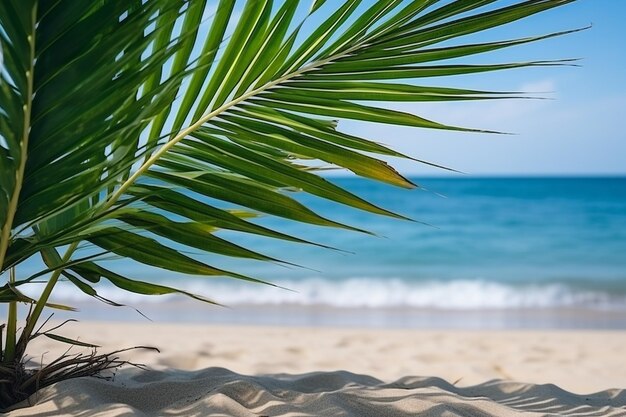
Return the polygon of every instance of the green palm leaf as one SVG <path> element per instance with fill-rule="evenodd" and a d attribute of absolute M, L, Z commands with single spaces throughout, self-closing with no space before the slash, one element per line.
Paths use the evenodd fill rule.
<path fill-rule="evenodd" d="M 364 231 L 321 216 L 286 194 L 284 190 L 298 190 L 368 212 L 395 217 L 403 217 L 375 205 L 317 175 L 315 167 L 303 161 L 321 161 L 371 179 L 406 188 L 416 187 L 383 160 L 387 156 L 414 159 L 376 143 L 374 139 L 345 134 L 338 129 L 337 121 L 343 119 L 434 129 L 484 132 L 381 107 L 379 103 L 524 98 L 523 94 L 418 85 L 420 79 L 536 66 L 567 65 L 569 60 L 492 63 L 458 62 L 473 56 L 562 35 L 572 31 L 476 44 L 465 37 L 566 4 L 574 0 L 479 1 L 401 0 L 327 2 L 251 0 L 242 3 L 220 0 L 216 5 L 202 0 L 152 0 L 129 2 L 106 0 L 95 2 L 8 0 L 0 3 L 0 45 L 2 52 L 0 79 L 0 272 L 5 272 L 40 252 L 52 272 L 47 287 L 32 316 L 35 322 L 61 273 L 71 277 L 79 290 L 92 294 L 90 272 L 124 289 L 145 294 L 160 294 L 178 291 L 118 276 L 103 268 L 97 259 L 76 259 L 73 254 L 81 241 L 143 264 L 184 273 L 257 280 L 212 266 L 182 252 L 181 245 L 204 253 L 269 261 L 277 260 L 214 235 L 220 228 L 301 243 L 312 243 L 257 225 L 248 213 L 260 212 L 294 221 Z M 23 300 L 13 286 L 29 282 L 26 278 L 0 288 L 0 302 Z M 307 22 L 315 22 L 313 31 L 306 33 Z M 211 206 L 205 197 L 222 202 Z"/>

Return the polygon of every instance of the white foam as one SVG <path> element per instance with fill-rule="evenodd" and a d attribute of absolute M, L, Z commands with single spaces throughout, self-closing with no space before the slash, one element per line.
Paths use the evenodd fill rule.
<path fill-rule="evenodd" d="M 626 295 L 613 295 L 605 291 L 579 289 L 563 283 L 518 285 L 482 280 L 424 281 L 413 282 L 399 279 L 358 278 L 335 280 L 311 278 L 302 280 L 282 280 L 274 283 L 294 291 L 263 285 L 238 282 L 212 282 L 200 279 L 180 281 L 176 284 L 191 292 L 203 295 L 226 305 L 277 305 L 286 304 L 307 306 L 324 305 L 341 308 L 427 308 L 461 310 L 488 309 L 576 308 L 589 308 L 605 310 L 626 310 Z M 100 295 L 122 303 L 153 302 L 168 301 L 170 297 L 149 297 L 128 293 L 106 285 L 98 285 L 97 289 Z M 87 297 L 67 282 L 56 289 L 56 300 L 82 301 Z"/>

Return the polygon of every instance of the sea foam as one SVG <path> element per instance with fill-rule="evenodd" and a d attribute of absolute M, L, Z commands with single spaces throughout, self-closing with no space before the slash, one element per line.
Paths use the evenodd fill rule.
<path fill-rule="evenodd" d="M 264 305 L 329 306 L 337 308 L 417 308 L 456 310 L 511 309 L 536 309 L 585 308 L 601 310 L 626 311 L 626 294 L 613 294 L 608 290 L 581 288 L 565 283 L 529 284 L 512 284 L 482 280 L 463 280 L 441 281 L 432 280 L 414 281 L 392 278 L 354 278 L 335 280 L 316 278 L 298 280 L 281 280 L 273 283 L 283 288 L 259 284 L 227 282 L 210 282 L 202 279 L 180 281 L 175 284 L 191 292 L 204 295 L 224 305 Z M 108 285 L 98 285 L 97 290 L 100 295 L 121 303 L 152 302 L 168 302 L 172 297 L 148 297 L 124 292 Z M 56 300 L 79 301 L 87 298 L 69 283 L 62 283 L 55 292 Z"/>

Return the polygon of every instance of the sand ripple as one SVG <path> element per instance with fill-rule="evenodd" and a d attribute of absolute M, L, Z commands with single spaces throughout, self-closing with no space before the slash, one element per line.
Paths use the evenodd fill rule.
<path fill-rule="evenodd" d="M 473 386 L 459 387 L 439 378 L 406 377 L 389 384 L 370 376 L 341 371 L 286 375 L 248 376 L 235 373 L 223 368 L 208 368 L 200 371 L 123 371 L 111 382 L 88 378 L 66 381 L 45 389 L 31 399 L 36 405 L 7 413 L 9 417 L 26 416 L 181 416 L 246 417 L 276 416 L 293 417 L 322 416 L 371 417 L 398 416 L 484 417 L 519 416 L 626 416 L 626 390 L 609 390 L 590 395 L 579 395 L 568 392 L 552 384 L 536 385 L 496 380 Z"/>

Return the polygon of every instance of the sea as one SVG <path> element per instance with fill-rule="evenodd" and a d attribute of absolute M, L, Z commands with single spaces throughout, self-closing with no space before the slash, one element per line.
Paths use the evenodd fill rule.
<path fill-rule="evenodd" d="M 221 306 L 206 304 L 180 296 L 149 297 L 126 293 L 104 283 L 97 285 L 99 294 L 127 307 L 111 307 L 85 296 L 67 282 L 55 289 L 54 301 L 78 306 L 80 313 L 61 313 L 78 318 L 96 320 L 187 322 L 241 325 L 274 325 L 473 329 L 544 328 L 626 329 L 626 177 L 469 177 L 411 178 L 420 188 L 407 190 L 357 178 L 340 177 L 327 179 L 376 204 L 412 220 L 403 220 L 374 215 L 299 193 L 289 194 L 324 216 L 372 233 L 306 225 L 262 215 L 251 221 L 331 248 L 287 242 L 221 230 L 218 235 L 288 263 L 251 261 L 185 252 L 212 265 L 264 280 L 273 286 L 232 279 L 185 276 L 141 266 L 127 260 L 109 259 L 103 265 L 134 278 L 177 287 L 209 297 Z M 37 269 L 36 259 L 17 270 L 24 275 Z M 38 287 L 28 293 L 37 294 Z"/>

